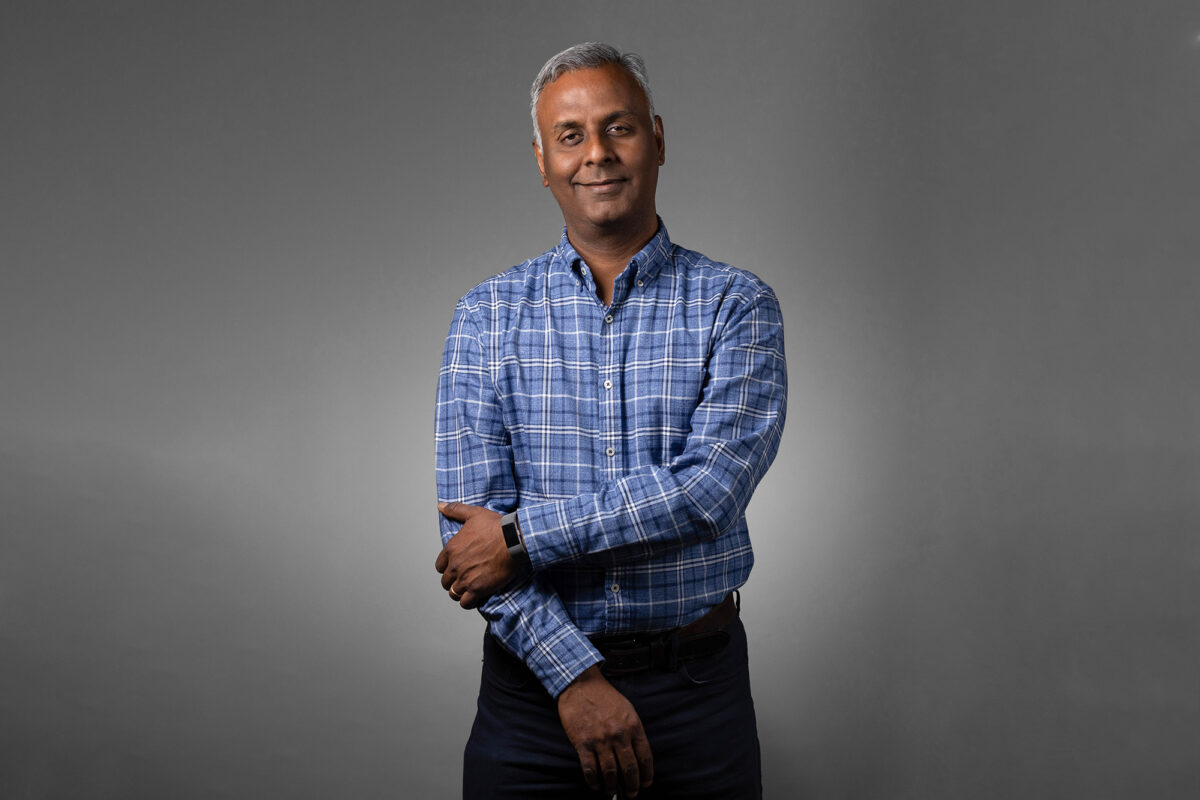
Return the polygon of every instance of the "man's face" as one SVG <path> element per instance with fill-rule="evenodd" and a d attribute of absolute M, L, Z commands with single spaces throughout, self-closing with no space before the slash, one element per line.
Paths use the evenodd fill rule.
<path fill-rule="evenodd" d="M 543 145 L 533 145 L 544 185 L 550 189 L 562 211 L 568 230 L 581 230 L 588 225 L 595 228 L 646 227 L 655 223 L 655 195 L 659 165 L 664 163 L 664 143 L 660 118 L 651 119 L 646 96 L 633 78 L 623 69 L 613 64 L 598 68 L 578 70 L 562 75 L 544 88 L 537 105 L 537 117 Z"/>

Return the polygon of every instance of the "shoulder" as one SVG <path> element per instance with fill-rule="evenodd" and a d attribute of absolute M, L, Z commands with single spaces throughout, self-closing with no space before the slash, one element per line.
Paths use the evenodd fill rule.
<path fill-rule="evenodd" d="M 459 311 L 476 318 L 493 318 L 503 310 L 515 308 L 534 291 L 546 284 L 555 250 L 551 250 L 492 276 L 476 285 L 460 299 L 458 305 Z"/>
<path fill-rule="evenodd" d="M 672 258 L 679 280 L 691 287 L 691 291 L 711 297 L 720 296 L 722 306 L 741 307 L 764 303 L 774 306 L 778 304 L 774 291 L 765 281 L 749 270 L 711 259 L 703 254 L 674 244 Z"/>

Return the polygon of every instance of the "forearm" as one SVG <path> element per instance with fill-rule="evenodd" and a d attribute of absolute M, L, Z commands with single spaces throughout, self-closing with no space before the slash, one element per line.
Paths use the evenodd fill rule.
<path fill-rule="evenodd" d="M 508 650 L 524 661 L 552 697 L 557 697 L 569 684 L 590 667 L 602 661 L 599 652 L 571 620 L 557 593 L 544 576 L 533 574 L 516 586 L 494 596 L 481 607 L 480 612 L 488 621 L 490 633 Z"/>
<path fill-rule="evenodd" d="M 648 560 L 665 552 L 721 536 L 741 519 L 754 489 L 775 455 L 782 425 L 782 418 L 753 443 L 723 443 L 690 451 L 666 468 L 642 470 L 605 484 L 598 492 L 518 508 L 518 517 L 531 566 L 537 571 L 561 563 L 609 565 Z"/>
<path fill-rule="evenodd" d="M 666 464 L 639 468 L 604 483 L 591 492 L 538 504 L 521 503 L 518 515 L 534 570 L 564 563 L 608 565 L 639 561 L 721 536 L 742 519 L 752 493 L 777 453 L 786 414 L 787 380 L 781 316 L 774 295 L 765 290 L 734 310 L 721 326 L 707 361 L 703 390 L 690 417 L 688 438 Z M 628 446 L 638 446 L 635 437 Z"/>
<path fill-rule="evenodd" d="M 444 547 L 435 567 L 443 574 L 443 585 L 464 608 L 478 608 L 489 624 L 489 631 L 507 649 L 526 663 L 552 696 L 556 696 L 580 674 L 600 660 L 599 654 L 572 620 L 556 590 L 544 575 L 526 573 L 511 580 L 507 576 L 490 588 L 479 591 L 472 583 L 472 569 L 458 571 L 452 552 L 466 536 L 474 536 L 469 527 L 481 516 L 495 516 L 493 512 L 481 507 L 466 507 L 468 520 L 464 526 L 446 515 L 458 513 L 457 503 L 451 503 L 440 515 Z M 509 560 L 506 551 L 502 557 Z"/>

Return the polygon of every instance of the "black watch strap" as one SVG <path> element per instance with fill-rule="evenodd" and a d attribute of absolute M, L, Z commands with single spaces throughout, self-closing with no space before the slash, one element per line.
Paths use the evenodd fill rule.
<path fill-rule="evenodd" d="M 506 546 L 511 558 L 518 563 L 524 563 L 529 559 L 520 535 L 517 519 L 517 511 L 501 516 L 501 524 Z"/>

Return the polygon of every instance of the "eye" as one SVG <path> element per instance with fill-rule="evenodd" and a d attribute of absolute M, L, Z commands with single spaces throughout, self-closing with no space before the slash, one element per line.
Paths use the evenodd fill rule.
<path fill-rule="evenodd" d="M 620 135 L 624 135 L 630 132 L 630 128 L 623 124 L 616 124 L 609 126 L 608 130 L 611 134 Z"/>
<path fill-rule="evenodd" d="M 569 131 L 559 138 L 561 143 L 570 145 L 575 144 L 582 139 L 582 135 L 577 131 Z"/>

